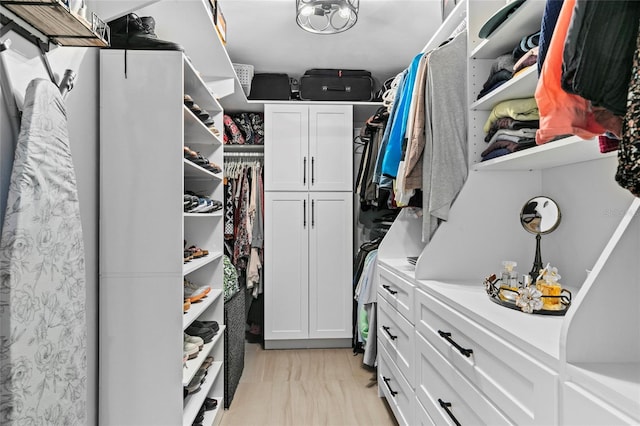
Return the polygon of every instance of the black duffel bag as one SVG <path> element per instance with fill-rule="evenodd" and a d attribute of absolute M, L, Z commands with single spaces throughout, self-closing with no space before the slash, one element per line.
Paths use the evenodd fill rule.
<path fill-rule="evenodd" d="M 373 99 L 374 82 L 370 72 L 363 70 L 316 69 L 311 69 L 306 71 L 300 80 L 300 99 L 310 101 L 369 101 Z"/>

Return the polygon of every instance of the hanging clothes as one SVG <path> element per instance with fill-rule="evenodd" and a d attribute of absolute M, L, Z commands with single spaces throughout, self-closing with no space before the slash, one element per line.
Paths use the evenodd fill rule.
<path fill-rule="evenodd" d="M 440 221 L 446 221 L 452 204 L 467 178 L 468 171 L 467 158 L 467 116 L 465 112 L 467 103 L 466 84 L 467 31 L 464 30 L 447 43 L 432 51 L 429 55 L 427 69 L 427 82 L 425 90 L 425 147 L 423 153 L 423 182 L 422 187 L 423 213 L 422 242 L 429 242 Z"/>
<path fill-rule="evenodd" d="M 638 117 L 640 117 L 640 30 L 637 38 L 636 45 L 631 73 L 632 77 L 629 85 L 628 94 L 627 111 L 622 124 L 622 138 L 619 143 L 618 164 L 615 179 L 620 186 L 628 190 L 636 197 L 640 197 L 640 127 L 638 123 Z"/>
<path fill-rule="evenodd" d="M 87 413 L 87 330 L 85 304 L 86 286 L 83 238 L 75 174 L 69 143 L 66 112 L 59 90 L 50 80 L 37 79 L 30 82 L 27 88 L 21 125 L 10 182 L 6 213 L 0 239 L 0 405 L 0 423 L 11 425 L 28 424 L 49 425 L 88 424 Z"/>
<path fill-rule="evenodd" d="M 607 130 L 597 122 L 593 112 L 587 100 L 577 95 L 566 93 L 561 86 L 562 61 L 564 45 L 575 3 L 575 0 L 566 0 L 563 4 L 553 34 L 535 93 L 535 97 L 540 115 L 540 127 L 536 135 L 536 144 L 543 144 L 553 140 L 558 137 L 563 137 L 567 135 L 576 135 L 584 139 L 588 139 L 603 133 Z"/>
<path fill-rule="evenodd" d="M 605 108 L 615 115 L 625 116 L 628 89 L 640 15 L 640 2 L 625 0 L 594 1 L 590 0 L 577 0 L 574 7 L 571 22 L 566 37 L 563 54 L 561 82 L 564 90 L 590 100 L 593 105 Z"/>

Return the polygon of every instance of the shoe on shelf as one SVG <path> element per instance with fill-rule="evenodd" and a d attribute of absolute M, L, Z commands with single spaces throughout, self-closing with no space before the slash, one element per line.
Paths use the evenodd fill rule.
<path fill-rule="evenodd" d="M 206 328 L 211 328 L 214 332 L 218 332 L 219 330 L 219 325 L 217 321 L 213 321 L 195 320 L 192 324 L 197 327 L 203 328 L 208 327 Z"/>
<path fill-rule="evenodd" d="M 184 283 L 184 299 L 188 300 L 192 303 L 196 302 L 203 298 L 210 292 L 211 288 L 210 286 L 198 286 L 185 278 L 183 281 Z"/>
<path fill-rule="evenodd" d="M 188 334 L 192 336 L 196 336 L 201 338 L 205 344 L 211 342 L 213 338 L 216 334 L 211 328 L 207 328 L 195 327 L 191 325 L 184 331 Z"/>
<path fill-rule="evenodd" d="M 201 365 L 201 369 L 202 368 L 208 369 L 210 367 L 214 360 L 213 356 L 207 356 Z"/>
<path fill-rule="evenodd" d="M 184 342 L 189 342 L 187 343 L 195 344 L 198 348 L 201 351 L 204 345 L 204 342 L 202 338 L 195 336 L 188 335 L 187 333 L 184 333 Z"/>
<path fill-rule="evenodd" d="M 159 39 L 154 32 L 155 28 L 155 22 L 152 17 L 141 18 L 134 13 L 130 13 L 107 23 L 110 29 L 110 48 L 117 49 L 144 50 L 167 50 L 184 51 L 183 47 L 177 43 L 172 42 Z"/>
<path fill-rule="evenodd" d="M 217 408 L 218 403 L 217 399 L 213 398 L 206 398 L 203 405 L 205 409 L 205 411 L 209 411 L 213 410 Z"/>
<path fill-rule="evenodd" d="M 183 309 L 183 313 L 185 313 L 190 309 L 191 305 L 191 304 L 190 300 L 186 299 L 184 300 Z"/>
<path fill-rule="evenodd" d="M 199 349 L 197 345 L 184 341 L 183 344 L 183 356 L 186 355 L 188 359 L 192 359 L 196 357 L 199 352 Z"/>
<path fill-rule="evenodd" d="M 193 99 L 190 95 L 186 94 L 184 94 L 184 102 L 185 106 L 190 107 L 194 104 L 194 100 Z"/>

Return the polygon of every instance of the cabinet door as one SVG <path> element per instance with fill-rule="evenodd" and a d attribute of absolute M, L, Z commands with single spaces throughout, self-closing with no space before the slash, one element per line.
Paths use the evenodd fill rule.
<path fill-rule="evenodd" d="M 300 191 L 307 190 L 309 179 L 310 160 L 308 150 L 308 105 L 265 105 L 265 191 Z"/>
<path fill-rule="evenodd" d="M 310 208 L 307 193 L 283 192 L 265 192 L 265 340 L 294 339 L 303 339 L 308 337 L 308 231 L 310 224 L 308 219 Z"/>
<path fill-rule="evenodd" d="M 309 334 L 311 338 L 350 338 L 352 333 L 352 260 L 353 256 L 352 241 L 352 224 L 353 218 L 352 203 L 352 193 L 340 192 L 313 193 L 309 195 L 311 206 L 310 214 L 309 259 Z"/>
<path fill-rule="evenodd" d="M 351 191 L 353 176 L 353 155 L 352 148 L 353 132 L 352 105 L 314 105 L 309 107 L 309 170 L 310 176 L 309 189 L 313 191 Z"/>

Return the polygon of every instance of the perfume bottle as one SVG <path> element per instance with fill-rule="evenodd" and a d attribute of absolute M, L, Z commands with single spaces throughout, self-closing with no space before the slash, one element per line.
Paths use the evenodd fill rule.
<path fill-rule="evenodd" d="M 561 302 L 559 297 L 546 297 L 549 296 L 560 296 L 562 290 L 561 286 L 558 282 L 561 277 L 558 273 L 557 268 L 553 267 L 549 263 L 540 271 L 540 275 L 537 277 L 536 284 L 536 288 L 542 293 L 543 309 L 550 310 L 557 310 L 561 309 Z"/>
<path fill-rule="evenodd" d="M 500 288 L 507 291 L 501 291 L 501 295 L 506 299 L 511 300 L 515 300 L 519 286 L 518 281 L 518 274 L 515 268 L 517 266 L 517 262 L 513 261 L 502 261 L 503 268 L 501 274 L 501 283 Z"/>

